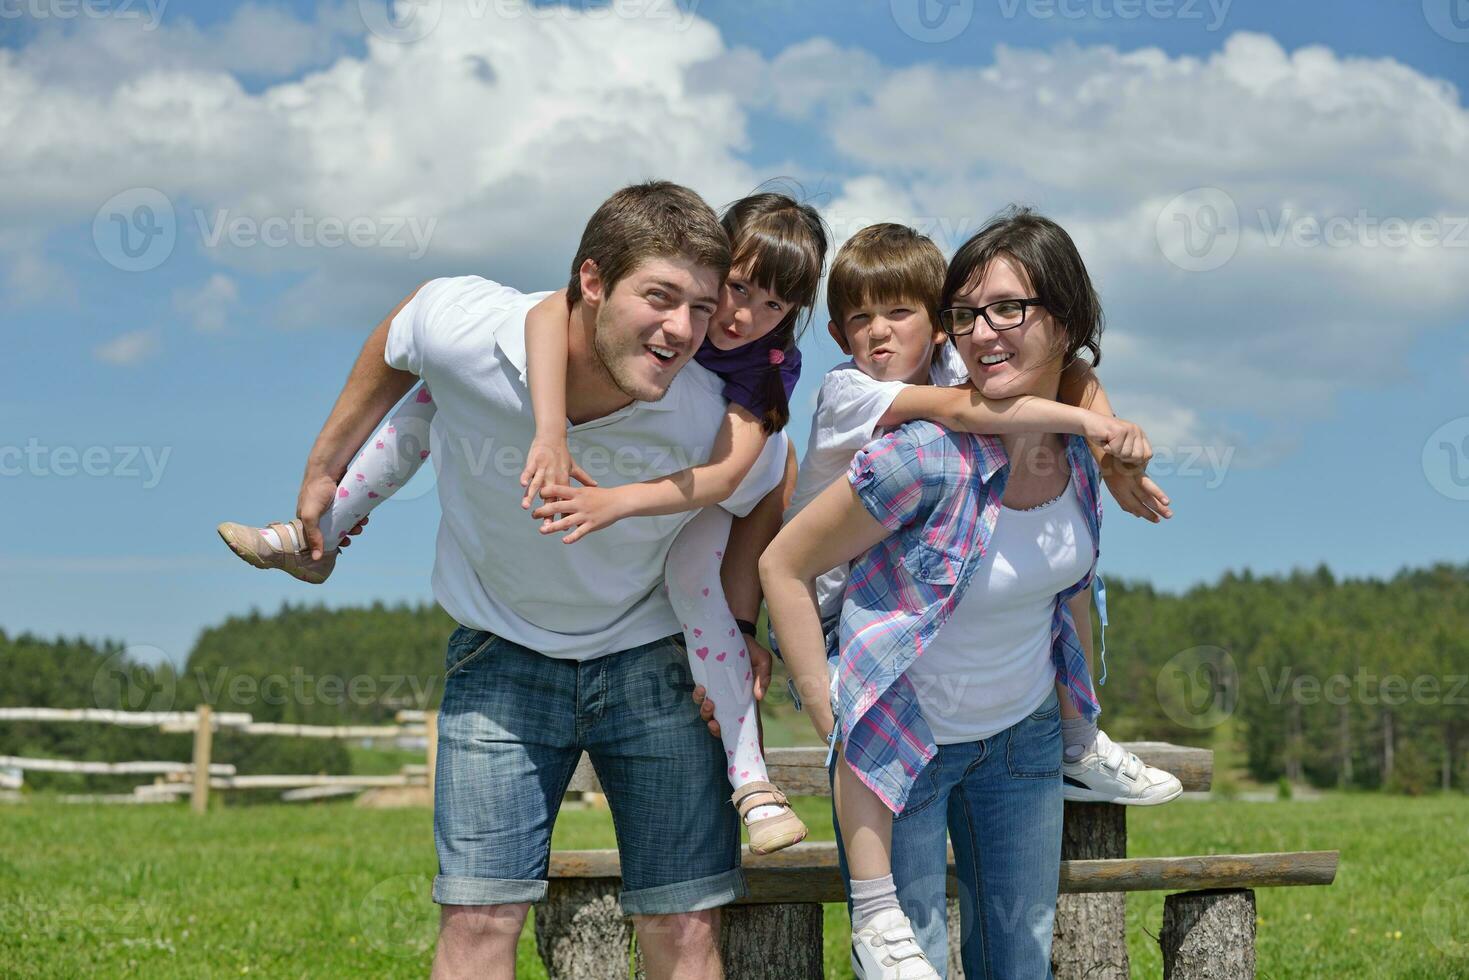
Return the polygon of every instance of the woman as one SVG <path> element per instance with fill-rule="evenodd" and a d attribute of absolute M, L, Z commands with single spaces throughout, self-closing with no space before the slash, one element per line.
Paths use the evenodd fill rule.
<path fill-rule="evenodd" d="M 1012 980 L 1047 977 L 1059 871 L 1063 811 L 1058 680 L 1081 715 L 1093 719 L 1098 711 L 1083 650 L 1090 649 L 1089 591 L 1098 553 L 1099 510 L 1097 465 L 1080 435 L 974 436 L 919 420 L 872 442 L 855 456 L 846 480 L 835 483 L 787 525 L 761 558 L 762 581 L 780 645 L 819 734 L 836 733 L 840 765 L 896 811 L 889 847 L 898 900 L 927 959 L 942 972 L 946 959 L 945 897 L 946 831 L 951 835 L 964 899 L 962 958 L 967 977 Z M 1022 395 L 1056 399 L 1062 368 L 1084 350 L 1100 357 L 1101 310 L 1088 274 L 1068 234 L 1052 221 L 1022 209 L 994 220 L 957 251 L 946 276 L 940 318 L 981 394 L 993 399 Z M 854 561 L 842 612 L 828 706 L 828 668 L 813 588 L 817 575 L 850 559 Z"/>

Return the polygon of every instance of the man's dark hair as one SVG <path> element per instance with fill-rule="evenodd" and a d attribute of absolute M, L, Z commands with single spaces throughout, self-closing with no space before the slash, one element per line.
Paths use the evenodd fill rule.
<path fill-rule="evenodd" d="M 716 270 L 721 281 L 728 275 L 731 259 L 730 242 L 716 214 L 696 192 L 670 181 L 654 180 L 623 187 L 601 204 L 586 225 L 571 268 L 567 304 L 574 305 L 582 299 L 579 270 L 587 258 L 595 262 L 608 295 L 617 283 L 642 262 L 655 257 L 683 257 Z"/>

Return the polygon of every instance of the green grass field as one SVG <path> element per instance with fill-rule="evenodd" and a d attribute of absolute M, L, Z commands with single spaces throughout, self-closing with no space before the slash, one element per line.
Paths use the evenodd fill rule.
<path fill-rule="evenodd" d="M 0 809 L 0 976 L 293 977 L 426 977 L 437 917 L 427 894 L 435 866 L 428 810 L 362 810 L 345 803 L 217 808 L 199 819 L 182 806 L 116 807 L 66 805 L 37 799 Z M 1340 848 L 1341 871 L 1333 887 L 1261 890 L 1259 897 L 1259 961 L 1261 978 L 1469 978 L 1469 798 L 1459 795 L 1421 799 L 1332 794 L 1311 803 L 1180 802 L 1154 811 L 1134 811 L 1129 832 L 1134 855 Z M 1147 893 L 1129 899 L 1129 941 L 1135 978 L 1162 975 L 1156 943 L 1164 897 Z M 554 845 L 566 848 L 611 846 L 611 822 L 604 811 L 567 810 L 558 822 Z M 830 978 L 847 978 L 844 907 L 828 906 L 826 961 Z M 826 800 L 798 801 L 816 837 L 831 837 Z M 520 978 L 544 977 L 528 927 L 520 948 Z"/>

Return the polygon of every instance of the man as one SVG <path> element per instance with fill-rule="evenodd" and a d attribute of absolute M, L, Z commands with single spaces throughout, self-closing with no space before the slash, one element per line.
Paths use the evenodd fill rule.
<path fill-rule="evenodd" d="M 461 625 L 449 641 L 436 773 L 435 835 L 440 867 L 433 898 L 443 906 L 434 977 L 513 978 L 516 944 L 529 904 L 544 897 L 552 826 L 567 783 L 583 749 L 595 765 L 616 824 L 623 876 L 622 907 L 633 917 L 650 977 L 719 978 L 718 907 L 743 895 L 737 815 L 728 805 L 722 749 L 708 738 L 686 693 L 692 686 L 676 618 L 661 589 L 666 551 L 691 513 L 624 520 L 571 546 L 538 532 L 539 522 L 521 507 L 519 474 L 535 428 L 526 380 L 525 315 L 540 299 L 474 276 L 428 281 L 371 334 L 311 454 L 297 509 L 311 538 L 348 461 L 374 425 L 419 377 L 427 381 L 437 408 L 432 431 L 442 513 L 432 585 L 438 602 Z M 662 476 L 708 459 L 726 407 L 717 378 L 689 359 L 702 343 L 730 263 L 729 244 L 712 210 L 692 191 L 665 181 L 618 190 L 589 220 L 573 265 L 567 390 L 568 439 L 582 467 L 603 486 Z M 783 440 L 774 440 L 725 507 L 742 516 L 768 495 L 762 518 L 736 523 L 729 549 L 730 599 L 737 617 L 754 620 L 759 598 L 754 558 L 775 531 L 788 455 Z M 769 680 L 769 653 L 750 644 L 758 697 Z"/>

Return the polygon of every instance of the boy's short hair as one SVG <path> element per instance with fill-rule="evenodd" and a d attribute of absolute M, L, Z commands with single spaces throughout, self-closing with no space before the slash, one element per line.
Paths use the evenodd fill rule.
<path fill-rule="evenodd" d="M 867 304 L 909 301 L 921 304 L 936 329 L 946 267 L 942 253 L 930 238 L 907 226 L 894 223 L 880 223 L 864 227 L 844 243 L 835 256 L 828 279 L 827 304 L 830 317 L 842 329 L 848 315 Z"/>
<path fill-rule="evenodd" d="M 656 180 L 625 186 L 602 203 L 586 225 L 571 268 L 568 286 L 568 307 L 573 306 L 582 299 L 579 270 L 589 257 L 597 264 L 605 293 L 610 294 L 618 282 L 645 260 L 652 258 L 683 257 L 716 270 L 722 283 L 729 271 L 731 258 L 730 241 L 716 214 L 698 194 L 686 187 L 668 181 Z"/>

